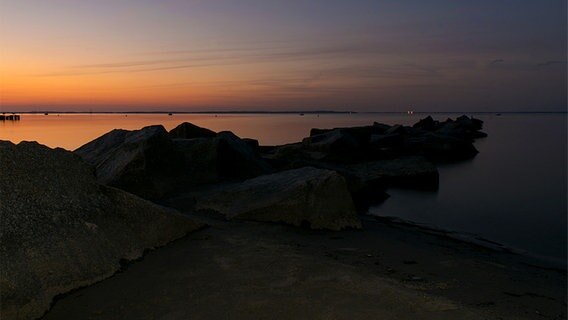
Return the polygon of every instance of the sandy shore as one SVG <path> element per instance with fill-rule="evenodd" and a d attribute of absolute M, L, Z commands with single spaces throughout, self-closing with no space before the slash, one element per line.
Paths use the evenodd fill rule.
<path fill-rule="evenodd" d="M 95 285 L 75 291 L 59 299 L 43 319 L 566 319 L 566 276 L 564 272 L 533 267 L 525 257 L 489 250 L 469 244 L 422 232 L 412 227 L 381 222 L 371 217 L 364 217 L 364 231 L 323 232 L 272 224 L 248 222 L 230 222 L 204 217 L 197 217 L 209 223 L 209 227 L 147 254 L 143 260 L 132 263 L 122 272 Z"/>

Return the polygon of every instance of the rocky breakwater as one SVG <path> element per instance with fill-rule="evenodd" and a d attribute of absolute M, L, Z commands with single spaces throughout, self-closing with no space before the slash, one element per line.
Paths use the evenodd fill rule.
<path fill-rule="evenodd" d="M 93 166 L 99 182 L 118 187 L 155 201 L 167 204 L 186 211 L 198 210 L 221 213 L 228 218 L 275 222 L 309 226 L 313 228 L 337 230 L 350 227 L 360 227 L 355 208 L 344 177 L 333 171 L 312 168 L 298 171 L 278 172 L 260 155 L 258 141 L 251 139 L 243 139 L 230 132 L 216 132 L 184 122 L 167 133 L 162 126 L 152 126 L 134 131 L 114 130 L 77 149 L 75 153 Z"/>
<path fill-rule="evenodd" d="M 162 207 L 121 190 L 99 184 L 95 179 L 92 169 L 73 153 L 60 149 L 51 149 L 36 143 L 22 142 L 17 145 L 4 141 L 0 141 L 0 236 L 0 313 L 3 319 L 34 319 L 39 317 L 49 308 L 53 298 L 58 295 L 99 281 L 112 275 L 121 268 L 121 262 L 136 259 L 142 256 L 144 250 L 161 246 L 203 226 L 172 209 Z M 125 132 L 115 130 L 112 135 L 125 136 Z"/>
<path fill-rule="evenodd" d="M 435 163 L 467 160 L 475 156 L 478 152 L 473 144 L 474 140 L 487 136 L 481 131 L 483 121 L 463 115 L 454 120 L 448 119 L 442 122 L 434 120 L 431 116 L 422 119 L 412 126 L 392 125 L 377 123 L 368 126 L 325 129 L 312 129 L 309 137 L 304 138 L 301 142 L 278 146 L 261 147 L 262 156 L 274 167 L 280 170 L 309 166 L 337 171 L 345 177 L 357 206 L 364 210 L 368 205 L 382 201 L 388 197 L 384 189 L 393 186 L 426 190 L 438 190 L 439 177 Z"/>
<path fill-rule="evenodd" d="M 474 139 L 485 137 L 485 133 L 481 132 L 483 121 L 468 117 L 464 115 L 455 120 L 449 119 L 443 122 L 437 121 L 430 116 L 422 119 L 412 126 L 392 125 L 381 124 L 376 122 L 368 126 L 325 129 L 312 129 L 309 137 L 304 138 L 302 142 L 278 146 L 262 148 L 266 157 L 273 160 L 273 164 L 278 167 L 295 166 L 307 161 L 313 161 L 344 164 L 395 158 L 403 156 L 421 156 L 435 162 L 452 161 L 468 159 L 474 157 L 478 152 L 473 145 Z"/>
<path fill-rule="evenodd" d="M 186 122 L 168 132 L 161 126 L 148 127 L 135 131 L 112 131 L 76 150 L 77 154 L 94 166 L 99 181 L 187 211 L 197 210 L 220 213 L 229 218 L 269 221 L 336 230 L 361 226 L 354 212 L 365 210 L 369 205 L 382 201 L 388 197 L 385 191 L 389 186 L 437 190 L 439 181 L 436 162 L 469 159 L 477 154 L 473 140 L 485 136 L 481 131 L 482 121 L 462 115 L 455 120 L 437 121 L 430 117 L 424 118 L 412 126 L 390 125 L 375 123 L 369 126 L 327 129 L 312 129 L 309 136 L 300 142 L 278 146 L 259 146 L 257 140 L 241 138 L 230 132 L 215 132 Z"/>

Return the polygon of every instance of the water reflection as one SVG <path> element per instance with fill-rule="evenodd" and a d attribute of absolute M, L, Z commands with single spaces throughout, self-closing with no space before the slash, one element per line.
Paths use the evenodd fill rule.
<path fill-rule="evenodd" d="M 418 116 L 409 116 L 401 114 L 386 115 L 382 114 L 306 114 L 302 116 L 295 114 L 248 114 L 244 115 L 226 114 L 175 114 L 171 116 L 164 114 L 62 114 L 35 115 L 22 115 L 22 120 L 18 123 L 0 123 L 0 139 L 16 142 L 23 141 L 36 141 L 51 147 L 61 147 L 69 150 L 73 150 L 111 130 L 117 128 L 130 130 L 139 129 L 149 125 L 162 124 L 168 130 L 186 121 L 217 131 L 229 130 L 244 138 L 254 138 L 264 145 L 284 144 L 298 141 L 309 134 L 310 129 L 314 127 L 327 128 L 342 126 L 368 125 L 375 121 L 379 121 L 391 123 L 410 124 L 418 120 Z"/>

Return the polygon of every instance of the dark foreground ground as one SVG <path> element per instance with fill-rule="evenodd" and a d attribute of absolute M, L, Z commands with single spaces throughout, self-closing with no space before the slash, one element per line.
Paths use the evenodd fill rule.
<path fill-rule="evenodd" d="M 528 259 L 517 255 L 494 251 L 419 231 L 414 227 L 391 224 L 364 217 L 364 231 L 322 232 L 280 225 L 249 222 L 235 222 L 199 217 L 211 226 L 146 255 L 143 260 L 130 264 L 123 272 L 92 286 L 75 291 L 59 299 L 43 319 L 329 319 L 566 319 L 566 276 L 565 272 L 534 267 Z"/>

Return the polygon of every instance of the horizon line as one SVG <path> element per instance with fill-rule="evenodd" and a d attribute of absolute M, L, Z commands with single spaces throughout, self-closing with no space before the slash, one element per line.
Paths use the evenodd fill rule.
<path fill-rule="evenodd" d="M 47 110 L 37 111 L 39 110 L 19 111 L 1 111 L 2 114 L 66 114 L 166 114 L 170 115 L 181 114 L 406 114 L 410 111 L 414 114 L 450 114 L 465 113 L 488 114 L 516 114 L 520 113 L 529 114 L 547 113 L 545 114 L 560 113 L 568 113 L 568 110 L 548 111 L 478 111 L 472 110 L 450 111 L 414 111 L 410 110 L 406 111 L 357 111 L 343 110 L 339 111 L 331 110 L 277 110 L 273 111 L 251 110 L 235 110 L 231 111 L 223 110 L 199 111 L 146 111 L 142 110 L 136 111 L 129 110 L 117 111 L 67 111 Z"/>

